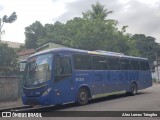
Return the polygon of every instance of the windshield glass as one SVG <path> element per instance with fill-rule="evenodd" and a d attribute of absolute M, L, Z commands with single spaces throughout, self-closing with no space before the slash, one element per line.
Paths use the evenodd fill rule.
<path fill-rule="evenodd" d="M 27 62 L 26 75 L 26 83 L 27 87 L 29 85 L 35 85 L 40 84 L 51 79 L 52 62 L 52 56 L 54 55 L 50 54 L 44 54 L 42 55 L 41 55 L 29 58 Z"/>

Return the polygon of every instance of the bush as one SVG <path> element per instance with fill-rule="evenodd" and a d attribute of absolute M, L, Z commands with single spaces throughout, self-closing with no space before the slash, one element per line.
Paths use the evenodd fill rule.
<path fill-rule="evenodd" d="M 0 75 L 7 76 L 17 75 L 18 71 L 17 70 L 17 57 L 18 57 L 14 49 L 7 46 L 9 45 L 2 43 L 0 43 Z"/>

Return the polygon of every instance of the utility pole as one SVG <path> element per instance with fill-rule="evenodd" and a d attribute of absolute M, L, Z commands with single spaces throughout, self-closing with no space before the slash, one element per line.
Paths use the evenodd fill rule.
<path fill-rule="evenodd" d="M 2 23 L 2 19 L 0 17 L 0 41 L 1 43 L 2 35 L 2 24 L 1 26 Z"/>
<path fill-rule="evenodd" d="M 158 65 L 159 67 L 159 63 L 158 60 L 159 62 L 158 56 L 156 51 L 156 61 L 157 65 L 156 63 L 157 73 L 157 79 L 158 77 L 157 82 L 159 83 L 160 82 L 159 79 L 159 70 Z"/>
<path fill-rule="evenodd" d="M 3 30 L 2 30 L 4 23 L 0 17 L 0 43 L 2 39 L 2 35 L 6 32 Z"/>

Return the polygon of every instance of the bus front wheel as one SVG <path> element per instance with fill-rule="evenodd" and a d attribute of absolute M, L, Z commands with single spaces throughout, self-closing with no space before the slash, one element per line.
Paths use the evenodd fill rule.
<path fill-rule="evenodd" d="M 77 97 L 77 103 L 80 105 L 84 105 L 88 103 L 89 99 L 89 91 L 85 88 L 80 88 L 79 92 L 78 93 L 78 97 L 77 95 L 78 99 Z"/>

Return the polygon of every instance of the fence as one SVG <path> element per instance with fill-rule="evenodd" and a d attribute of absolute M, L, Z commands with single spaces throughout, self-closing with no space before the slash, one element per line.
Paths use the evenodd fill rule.
<path fill-rule="evenodd" d="M 6 68 L 4 69 L 0 68 L 0 76 L 17 76 L 18 74 L 18 68 L 13 69 L 11 70 Z"/>

